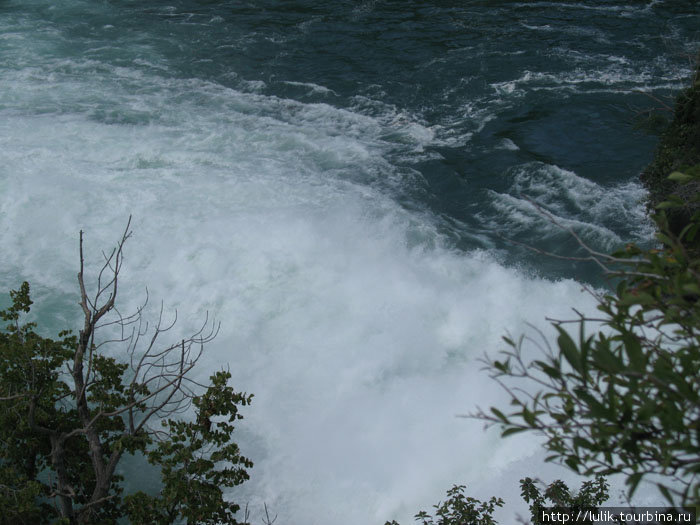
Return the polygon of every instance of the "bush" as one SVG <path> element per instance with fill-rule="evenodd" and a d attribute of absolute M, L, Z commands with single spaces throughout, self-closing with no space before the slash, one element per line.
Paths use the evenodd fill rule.
<path fill-rule="evenodd" d="M 695 75 L 690 86 L 677 96 L 672 120 L 663 132 L 653 160 L 642 173 L 641 179 L 649 192 L 648 203 L 652 211 L 662 202 L 667 200 L 671 195 L 675 195 L 684 204 L 669 212 L 668 217 L 670 230 L 677 235 L 690 222 L 690 218 L 697 208 L 692 197 L 698 190 L 698 184 L 682 185 L 676 180 L 668 179 L 668 175 L 674 171 L 685 171 L 700 163 L 700 54 Z"/>
<path fill-rule="evenodd" d="M 160 346 L 159 341 L 171 326 L 162 324 L 162 313 L 147 341 L 142 345 L 147 329 L 140 310 L 126 319 L 114 311 L 124 244 L 129 236 L 128 227 L 114 251 L 106 259 L 93 295 L 88 295 L 83 276 L 83 244 L 81 231 L 79 289 L 84 323 L 77 336 L 66 330 L 53 339 L 38 335 L 35 323 L 22 322 L 32 304 L 28 283 L 11 292 L 12 305 L 0 313 L 0 318 L 9 323 L 0 336 L 0 524 L 112 524 L 126 516 L 134 523 L 170 524 L 178 520 L 190 523 L 238 523 L 234 517 L 240 506 L 225 499 L 222 490 L 245 482 L 251 462 L 241 455 L 231 436 L 236 421 L 241 418 L 239 407 L 249 404 L 252 396 L 235 392 L 228 384 L 230 373 L 223 371 L 212 374 L 210 385 L 199 385 L 189 378 L 205 344 L 216 335 L 217 327 L 203 328 L 188 339 Z M 128 455 L 144 458 L 161 469 L 162 487 L 156 496 L 138 492 L 124 496 L 116 466 Z M 107 348 L 120 344 L 126 363 L 107 356 Z M 102 333 L 108 326 L 117 327 L 126 335 L 115 340 Z M 181 418 L 193 406 L 194 420 Z"/>
<path fill-rule="evenodd" d="M 545 436 L 549 458 L 585 475 L 623 473 L 631 496 L 643 478 L 655 478 L 660 491 L 670 503 L 697 506 L 700 502 L 700 331 L 700 260 L 691 247 L 700 228 L 700 212 L 695 212 L 678 235 L 671 232 L 663 210 L 657 217 L 659 247 L 645 250 L 631 243 L 613 255 L 592 254 L 616 284 L 615 290 L 598 297 L 600 316 L 594 319 L 582 315 L 570 322 L 575 336 L 565 329 L 565 322 L 554 322 L 558 334 L 557 347 L 554 351 L 543 338 L 538 343 L 534 338 L 505 339 L 509 347 L 500 360 L 487 360 L 487 367 L 510 395 L 512 409 L 492 407 L 489 411 L 480 410 L 475 416 L 502 426 L 504 436 L 523 431 L 535 431 Z M 675 172 L 670 178 L 686 185 L 700 182 L 700 170 L 696 167 L 685 173 Z M 524 350 L 533 343 L 540 349 L 538 359 L 527 359 Z M 590 335 L 585 329 L 593 323 L 603 324 Z M 684 203 L 666 202 L 660 207 L 671 209 Z"/>
<path fill-rule="evenodd" d="M 547 506 L 567 507 L 575 510 L 596 508 L 608 499 L 608 484 L 604 478 L 599 477 L 592 481 L 584 482 L 578 492 L 572 492 L 564 482 L 558 480 L 547 486 L 543 490 L 538 486 L 543 484 L 529 477 L 520 480 L 521 493 L 524 500 L 531 505 L 529 509 L 533 525 L 542 525 L 539 514 L 540 509 Z M 492 497 L 487 503 L 464 495 L 465 485 L 456 485 L 447 491 L 448 500 L 433 506 L 435 510 L 433 517 L 425 511 L 418 512 L 414 519 L 422 525 L 498 525 L 493 516 L 496 507 L 501 507 L 505 504 L 501 498 Z M 399 525 L 397 521 L 385 522 L 385 525 Z M 526 523 L 522 518 L 518 521 Z"/>

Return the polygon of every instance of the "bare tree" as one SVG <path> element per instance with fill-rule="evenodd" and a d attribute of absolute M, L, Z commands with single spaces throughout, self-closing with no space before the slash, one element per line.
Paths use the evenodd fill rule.
<path fill-rule="evenodd" d="M 114 250 L 106 254 L 93 291 L 89 292 L 85 282 L 83 235 L 80 231 L 80 268 L 78 280 L 83 321 L 77 337 L 65 333 L 49 359 L 25 348 L 22 381 L 11 382 L 7 373 L 0 375 L 0 400 L 3 409 L 12 409 L 26 420 L 29 434 L 48 443 L 46 461 L 49 479 L 43 494 L 54 500 L 56 513 L 73 524 L 94 523 L 99 516 L 115 517 L 125 513 L 116 469 L 124 454 L 146 453 L 150 462 L 168 466 L 163 472 L 180 472 L 180 479 L 164 479 L 164 484 L 182 481 L 203 483 L 221 498 L 221 489 L 205 482 L 213 479 L 225 486 L 236 485 L 248 477 L 243 468 L 232 469 L 236 475 L 217 479 L 216 461 L 195 465 L 196 461 L 214 458 L 232 464 L 253 465 L 242 457 L 226 432 L 234 428 L 229 424 L 239 417 L 235 405 L 248 403 L 251 397 L 235 393 L 226 383 L 231 374 L 222 371 L 209 387 L 188 377 L 202 355 L 204 345 L 218 335 L 219 324 L 210 321 L 207 315 L 200 329 L 189 337 L 173 343 L 161 343 L 163 336 L 176 324 L 177 312 L 169 324 L 163 321 L 163 305 L 152 329 L 144 318 L 144 309 L 149 297 L 131 316 L 121 316 L 116 307 L 125 244 L 131 235 L 131 216 Z M 191 510 L 206 517 L 200 504 L 154 498 L 140 493 L 139 499 L 150 498 L 150 518 L 167 524 Z M 4 317 L 13 317 L 17 345 L 36 339 L 31 324 L 23 328 L 19 323 L 19 310 L 29 311 L 29 285 L 25 290 L 26 300 Z M 188 449 L 192 460 L 183 462 L 171 453 L 178 442 Z M 176 416 L 190 410 L 195 403 L 195 422 L 177 421 Z M 228 518 L 230 523 L 239 507 L 229 503 L 228 513 L 214 512 L 218 518 Z M 116 345 L 127 364 L 105 354 L 105 350 Z M 227 448 L 230 453 L 212 457 L 212 451 Z M 34 462 L 41 464 L 41 451 L 36 451 Z M 21 298 L 22 292 L 15 292 L 14 299 Z M 34 478 L 40 473 L 34 468 Z"/>

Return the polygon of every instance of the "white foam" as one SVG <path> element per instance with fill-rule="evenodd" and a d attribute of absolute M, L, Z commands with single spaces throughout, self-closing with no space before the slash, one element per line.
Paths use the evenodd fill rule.
<path fill-rule="evenodd" d="M 516 151 L 520 149 L 511 139 L 505 138 L 499 143 L 498 148 L 510 151 Z"/>
<path fill-rule="evenodd" d="M 615 12 L 613 13 L 628 12 L 632 13 L 646 11 L 647 5 L 642 8 L 623 4 L 624 5 L 590 5 L 583 3 L 542 2 L 537 1 L 533 2 L 512 4 L 511 8 L 521 8 L 536 9 L 544 7 L 549 8 L 553 8 L 561 10 L 588 10 L 604 12 Z"/>
<path fill-rule="evenodd" d="M 334 91 L 324 86 L 312 83 L 304 82 L 287 81 L 283 81 L 283 83 L 289 85 L 309 88 L 310 93 L 331 94 L 336 94 Z"/>
<path fill-rule="evenodd" d="M 515 233 L 529 232 L 528 238 L 539 239 L 569 236 L 561 227 L 574 229 L 585 239 L 606 250 L 613 250 L 623 241 L 614 230 L 628 230 L 636 240 L 645 240 L 653 236 L 653 226 L 645 212 L 643 200 L 645 191 L 639 183 L 631 182 L 609 186 L 603 186 L 557 166 L 534 162 L 518 166 L 510 171 L 512 181 L 507 193 L 490 192 L 493 213 L 482 214 L 489 228 L 506 231 L 511 235 Z M 533 206 L 530 200 L 537 202 L 555 218 L 559 226 L 553 223 Z"/>
<path fill-rule="evenodd" d="M 262 95 L 263 84 L 245 84 L 243 91 L 200 80 L 163 77 L 160 59 L 147 49 L 137 67 L 114 68 L 96 59 L 45 58 L 36 48 L 21 45 L 4 74 L 0 103 L 0 238 L 3 253 L 2 289 L 26 278 L 45 295 L 62 298 L 59 305 L 38 310 L 55 324 L 80 317 L 76 303 L 77 231 L 84 228 L 90 273 L 101 263 L 99 250 L 112 246 L 129 214 L 134 214 L 134 237 L 128 242 L 120 295 L 123 313 L 139 305 L 146 285 L 155 305 L 161 297 L 169 308 L 178 308 L 181 320 L 172 339 L 197 327 L 207 310 L 222 321 L 222 331 L 202 359 L 200 376 L 230 365 L 236 387 L 257 395 L 240 428 L 241 451 L 256 461 L 251 480 L 237 492 L 237 501 L 267 502 L 286 524 L 358 525 L 395 518 L 408 523 L 418 508 L 430 508 L 453 483 L 467 483 L 475 497 L 506 496 L 511 510 L 518 500 L 517 478 L 543 469 L 532 438 L 501 440 L 483 431 L 480 423 L 453 417 L 503 400 L 503 394 L 479 369 L 478 356 L 498 350 L 504 331 L 522 332 L 525 321 L 541 322 L 545 315 L 566 318 L 572 305 L 584 311 L 593 306 L 574 281 L 548 282 L 499 265 L 486 253 L 453 251 L 443 240 L 429 214 L 409 212 L 397 203 L 391 190 L 405 185 L 407 175 L 386 159 L 414 154 L 441 139 L 439 129 L 402 110 L 366 98 L 350 110 Z M 560 172 L 550 183 L 585 193 L 575 178 Z M 458 118 L 473 119 L 477 130 L 491 117 L 470 106 Z M 162 15 L 182 16 L 167 6 Z"/>
<path fill-rule="evenodd" d="M 409 120 L 387 125 L 396 115 L 365 116 L 321 104 L 306 104 L 227 89 L 201 81 L 162 79 L 142 70 L 126 75 L 89 62 L 68 62 L 9 76 L 12 107 L 0 122 L 3 288 L 10 288 L 22 277 L 63 300 L 58 313 L 44 310 L 45 315 L 79 316 L 75 303 L 76 235 L 84 228 L 91 269 L 100 263 L 99 249 L 110 247 L 129 214 L 134 214 L 134 237 L 127 247 L 121 294 L 123 312 L 138 305 L 147 285 L 151 296 L 180 311 L 181 323 L 173 338 L 195 327 L 208 309 L 224 324 L 220 335 L 209 347 L 199 372 L 203 376 L 222 366 L 230 366 L 237 387 L 257 394 L 242 426 L 241 447 L 257 464 L 241 496 L 256 505 L 265 500 L 288 523 L 352 525 L 394 518 L 409 521 L 418 507 L 430 507 L 453 482 L 467 482 L 482 498 L 515 484 L 507 465 L 534 452 L 534 441 L 495 441 L 478 423 L 453 417 L 499 398 L 501 394 L 479 368 L 477 356 L 497 349 L 504 330 L 521 331 L 524 321 L 567 315 L 569 306 L 591 307 L 576 283 L 541 281 L 502 267 L 484 254 L 455 252 L 445 246 L 428 217 L 408 213 L 373 184 L 399 175 L 386 160 L 385 134 L 395 126 L 418 144 L 432 138 Z M 41 76 L 53 75 L 51 86 L 37 83 Z M 74 68 L 92 70 L 93 75 L 72 75 Z M 134 81 L 141 88 L 138 96 L 129 88 Z"/>
<path fill-rule="evenodd" d="M 566 91 L 580 93 L 593 93 L 604 92 L 627 93 L 637 91 L 646 91 L 666 89 L 676 89 L 684 84 L 682 79 L 686 76 L 687 71 L 672 71 L 666 76 L 659 76 L 649 67 L 644 67 L 640 70 L 628 65 L 625 60 L 614 56 L 596 58 L 600 61 L 604 60 L 608 62 L 588 69 L 577 69 L 562 73 L 554 73 L 535 71 L 525 71 L 516 79 L 494 83 L 490 84 L 498 95 L 521 95 L 528 91 Z M 574 53 L 575 60 L 590 63 L 591 56 L 578 57 Z M 556 50 L 558 54 L 573 55 L 569 50 Z"/>

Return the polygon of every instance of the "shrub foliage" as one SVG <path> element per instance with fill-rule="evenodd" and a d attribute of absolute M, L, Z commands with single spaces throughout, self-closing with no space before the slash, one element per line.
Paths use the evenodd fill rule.
<path fill-rule="evenodd" d="M 231 437 L 235 422 L 241 418 L 239 407 L 249 404 L 252 396 L 236 392 L 227 384 L 231 373 L 224 371 L 213 374 L 208 385 L 200 385 L 189 377 L 206 343 L 216 335 L 217 327 L 208 323 L 190 338 L 160 346 L 159 341 L 172 325 L 164 326 L 161 316 L 150 333 L 140 311 L 129 317 L 120 316 L 115 307 L 124 243 L 129 236 L 128 227 L 114 251 L 107 255 L 93 294 L 89 296 L 83 277 L 83 253 L 81 232 L 79 287 L 84 323 L 77 336 L 66 330 L 53 339 L 40 336 L 35 323 L 24 321 L 32 305 L 29 286 L 25 281 L 18 290 L 10 292 L 12 304 L 0 314 L 7 325 L 0 335 L 0 524 L 112 524 L 124 516 L 134 523 L 170 524 L 174 522 L 235 524 L 239 506 L 225 498 L 222 491 L 245 481 L 252 463 L 242 455 Z M 162 480 L 160 490 L 150 494 L 139 492 L 125 495 L 117 469 L 125 455 L 158 466 Z M 116 360 L 115 344 L 125 361 Z"/>
<path fill-rule="evenodd" d="M 700 212 L 695 212 L 678 236 L 671 231 L 662 210 L 656 219 L 659 228 L 657 248 L 643 249 L 631 243 L 613 255 L 593 254 L 613 280 L 614 290 L 598 295 L 600 315 L 594 318 L 582 316 L 568 323 L 560 321 L 554 323 L 558 336 L 555 350 L 542 338 L 522 337 L 516 341 L 505 337 L 509 348 L 499 360 L 487 360 L 487 367 L 511 396 L 511 409 L 493 407 L 488 411 L 478 411 L 477 417 L 502 426 L 504 436 L 523 431 L 537 431 L 545 436 L 550 459 L 584 474 L 624 474 L 631 495 L 642 479 L 652 479 L 668 501 L 676 504 L 697 505 L 700 501 L 700 283 L 700 261 L 693 247 L 700 227 Z M 692 167 L 687 173 L 675 172 L 669 177 L 684 184 L 696 184 L 700 179 L 699 167 Z M 683 204 L 672 200 L 660 205 L 663 210 Z M 533 344 L 539 348 L 535 359 L 527 355 Z"/>

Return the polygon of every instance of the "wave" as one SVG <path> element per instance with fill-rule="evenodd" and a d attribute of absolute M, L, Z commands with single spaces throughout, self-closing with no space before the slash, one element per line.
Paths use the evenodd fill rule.
<path fill-rule="evenodd" d="M 508 236 L 521 236 L 533 243 L 545 242 L 551 245 L 557 244 L 556 239 L 567 239 L 570 235 L 566 229 L 572 229 L 592 246 L 609 252 L 620 246 L 623 240 L 616 232 L 626 230 L 635 241 L 644 242 L 653 235 L 653 226 L 646 214 L 643 201 L 646 193 L 640 183 L 632 182 L 604 186 L 579 176 L 573 172 L 557 166 L 536 162 L 513 167 L 506 175 L 511 182 L 506 192 L 489 191 L 490 209 L 479 214 L 484 226 L 492 231 L 503 232 Z M 536 209 L 533 203 L 539 205 L 551 216 L 552 220 Z"/>

